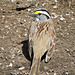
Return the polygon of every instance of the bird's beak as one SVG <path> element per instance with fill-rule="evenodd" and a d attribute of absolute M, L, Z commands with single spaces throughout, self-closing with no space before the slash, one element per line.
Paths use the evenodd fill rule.
<path fill-rule="evenodd" d="M 35 15 L 34 12 L 30 14 L 29 15 L 29 16 L 36 17 L 36 13 Z"/>

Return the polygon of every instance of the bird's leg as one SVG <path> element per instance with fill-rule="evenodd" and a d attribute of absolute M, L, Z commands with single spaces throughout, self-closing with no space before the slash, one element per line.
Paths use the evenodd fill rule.
<path fill-rule="evenodd" d="M 30 75 L 39 75 L 39 71 L 40 63 L 40 58 L 36 59 L 37 58 L 33 58 L 33 62 L 31 68 Z"/>

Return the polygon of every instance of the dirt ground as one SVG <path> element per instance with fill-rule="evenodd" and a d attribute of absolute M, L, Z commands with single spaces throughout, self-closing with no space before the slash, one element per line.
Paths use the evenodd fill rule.
<path fill-rule="evenodd" d="M 30 60 L 29 58 L 27 48 L 28 50 L 28 40 L 27 42 L 28 36 L 28 32 L 29 26 L 30 26 L 33 19 L 33 18 L 28 15 L 33 11 L 30 11 L 34 9 L 35 8 L 47 8 L 50 13 L 52 17 L 56 30 L 56 49 L 51 60 L 50 59 L 49 63 L 44 63 L 46 62 L 41 61 L 40 68 L 40 75 L 75 75 L 75 6 L 74 2 L 65 2 L 65 0 L 61 0 L 61 3 L 60 0 L 55 0 L 59 2 L 54 2 L 54 0 L 40 0 L 35 2 L 31 0 L 0 0 L 0 75 L 29 75 L 30 67 Z"/>

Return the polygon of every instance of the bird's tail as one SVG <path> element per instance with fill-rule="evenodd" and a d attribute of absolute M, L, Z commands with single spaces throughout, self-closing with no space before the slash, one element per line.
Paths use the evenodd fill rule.
<path fill-rule="evenodd" d="M 33 62 L 31 68 L 30 75 L 39 75 L 39 71 L 40 63 L 40 58 L 37 59 L 33 58 Z"/>

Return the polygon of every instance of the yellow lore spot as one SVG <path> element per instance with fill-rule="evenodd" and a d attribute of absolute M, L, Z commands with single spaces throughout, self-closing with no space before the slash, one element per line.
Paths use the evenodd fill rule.
<path fill-rule="evenodd" d="M 40 12 L 41 11 L 38 11 L 34 12 L 34 14 L 39 14 Z"/>
<path fill-rule="evenodd" d="M 33 11 L 35 11 L 37 9 L 35 8 Z"/>

